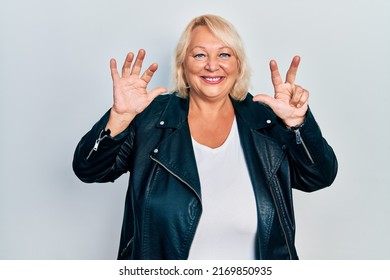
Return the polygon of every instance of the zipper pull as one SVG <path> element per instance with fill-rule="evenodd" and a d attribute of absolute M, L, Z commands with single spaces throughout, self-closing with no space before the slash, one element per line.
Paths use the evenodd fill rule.
<path fill-rule="evenodd" d="M 93 152 L 95 152 L 99 149 L 98 148 L 101 138 L 100 140 L 100 136 L 95 142 L 94 146 L 90 151 L 87 157 L 86 158 L 87 162 L 89 160 Z"/>
<path fill-rule="evenodd" d="M 295 132 L 296 140 L 296 144 L 301 145 L 302 145 L 307 156 L 312 164 L 316 164 L 315 163 L 312 156 L 311 155 L 304 141 L 303 140 L 299 129 L 295 129 L 294 132 Z"/>
<path fill-rule="evenodd" d="M 95 151 L 99 150 L 98 149 L 99 144 L 101 140 L 105 138 L 107 135 L 108 134 L 104 134 L 103 136 L 104 130 L 102 130 L 99 135 L 100 136 L 96 139 L 93 149 Z"/>
<path fill-rule="evenodd" d="M 108 136 L 110 132 L 108 129 L 107 131 L 103 136 L 104 130 L 102 130 L 99 135 L 98 139 L 96 139 L 94 146 L 90 151 L 87 157 L 86 156 L 86 160 L 90 160 L 89 159 L 94 151 L 96 152 L 98 149 L 99 145 L 101 141 L 102 140 L 107 137 L 108 137 Z"/>
<path fill-rule="evenodd" d="M 302 138 L 300 132 L 300 130 L 299 129 L 295 129 L 294 132 L 295 132 L 296 140 L 296 144 L 301 144 L 302 142 Z"/>
<path fill-rule="evenodd" d="M 98 149 L 99 144 L 101 139 L 99 137 L 95 142 L 93 149 L 95 151 L 99 150 Z"/>

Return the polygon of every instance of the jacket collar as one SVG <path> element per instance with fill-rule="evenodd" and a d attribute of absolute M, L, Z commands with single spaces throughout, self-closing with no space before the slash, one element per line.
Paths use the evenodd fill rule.
<path fill-rule="evenodd" d="M 256 102 L 253 101 L 253 97 L 249 92 L 246 97 L 243 101 L 232 100 L 233 106 L 234 106 L 236 115 L 242 119 L 251 129 L 257 130 L 265 128 L 274 125 L 276 122 L 276 116 L 270 108 L 266 105 L 262 103 Z"/>
<path fill-rule="evenodd" d="M 264 104 L 252 101 L 253 97 L 249 92 L 243 101 L 239 101 L 231 99 L 237 116 L 241 118 L 249 127 L 256 130 L 272 126 L 276 121 L 276 116 L 269 107 Z M 162 128 L 179 128 L 187 119 L 189 107 L 189 99 L 178 97 L 174 92 L 170 97 L 167 105 L 157 123 L 156 126 Z"/>
<path fill-rule="evenodd" d="M 157 127 L 162 128 L 179 128 L 187 119 L 189 107 L 189 99 L 182 98 L 176 95 L 176 93 L 172 93 L 165 108 L 160 117 L 156 125 Z"/>

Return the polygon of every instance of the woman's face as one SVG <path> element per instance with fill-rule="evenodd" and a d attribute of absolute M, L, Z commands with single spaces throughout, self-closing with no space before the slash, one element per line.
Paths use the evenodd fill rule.
<path fill-rule="evenodd" d="M 213 35 L 207 27 L 203 26 L 199 26 L 193 30 L 184 65 L 184 70 L 187 81 L 190 87 L 190 96 L 198 95 L 199 97 L 213 99 L 220 97 L 225 97 L 229 94 L 237 79 L 239 72 L 238 62 L 236 57 L 231 49 Z"/>

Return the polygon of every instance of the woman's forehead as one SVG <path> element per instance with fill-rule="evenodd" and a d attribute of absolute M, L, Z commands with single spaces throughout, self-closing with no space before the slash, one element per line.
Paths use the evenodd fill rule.
<path fill-rule="evenodd" d="M 194 48 L 207 49 L 211 48 L 213 49 L 217 49 L 230 48 L 227 44 L 213 34 L 208 27 L 204 26 L 197 26 L 192 32 L 190 37 L 189 50 L 196 49 Z"/>

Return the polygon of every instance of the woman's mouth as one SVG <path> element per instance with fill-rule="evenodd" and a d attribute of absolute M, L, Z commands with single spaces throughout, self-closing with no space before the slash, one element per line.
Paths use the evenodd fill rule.
<path fill-rule="evenodd" d="M 217 84 L 221 82 L 224 78 L 225 77 L 220 76 L 216 77 L 202 76 L 201 77 L 206 83 L 211 84 Z"/>

